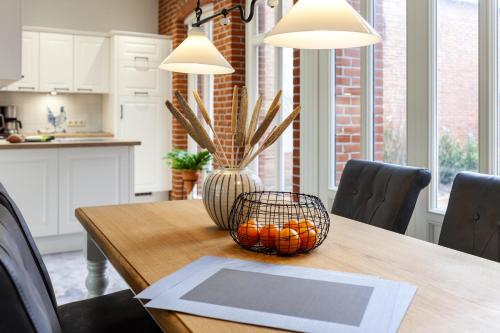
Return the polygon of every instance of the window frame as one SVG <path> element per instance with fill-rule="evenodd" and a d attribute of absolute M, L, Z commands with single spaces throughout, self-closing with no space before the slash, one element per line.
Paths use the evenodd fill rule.
<path fill-rule="evenodd" d="M 258 97 L 258 47 L 264 45 L 264 38 L 267 33 L 258 33 L 258 13 L 257 9 L 255 15 L 251 22 L 246 25 L 245 37 L 246 69 L 246 85 L 248 90 L 249 100 L 249 105 L 254 105 Z M 285 190 L 285 166 L 283 138 L 280 138 L 272 147 L 268 148 L 274 150 L 276 154 L 278 168 L 275 168 L 275 175 L 277 190 Z M 284 73 L 283 58 L 284 53 L 282 48 L 275 48 L 274 57 L 275 68 L 274 75 L 274 87 L 276 92 L 283 88 L 283 74 Z M 276 23 L 283 17 L 285 9 L 285 5 L 284 1 L 280 1 L 279 6 L 274 9 Z M 250 166 L 251 169 L 258 174 L 258 156 Z M 282 107 L 276 117 L 277 121 L 281 121 L 285 118 Z M 247 0 L 245 6 L 249 12 L 251 0 Z M 265 0 L 260 1 L 267 6 Z M 293 71 L 293 61 L 291 70 Z"/>

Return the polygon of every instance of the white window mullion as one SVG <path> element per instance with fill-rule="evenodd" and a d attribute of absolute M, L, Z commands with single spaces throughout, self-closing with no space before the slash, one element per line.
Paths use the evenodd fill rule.
<path fill-rule="evenodd" d="M 364 159 L 373 160 L 374 156 L 374 102 L 374 81 L 373 77 L 374 73 L 374 46 L 368 46 L 361 49 L 361 133 L 361 155 Z M 375 0 L 361 0 L 361 14 L 367 21 L 373 25 L 374 10 L 373 1 Z"/>
<path fill-rule="evenodd" d="M 429 0 L 430 4 L 429 9 L 429 27 L 430 31 L 429 42 L 429 79 L 428 83 L 429 95 L 429 133 L 428 152 L 429 166 L 433 175 L 430 186 L 430 194 L 428 202 L 428 211 L 434 211 L 435 203 L 436 204 L 439 185 L 439 144 L 438 121 L 438 99 L 437 95 L 438 91 L 437 64 L 437 0 Z"/>
<path fill-rule="evenodd" d="M 498 145 L 499 141 L 498 126 L 498 9 L 498 0 L 480 0 L 479 3 L 479 171 L 485 173 L 498 174 Z"/>
<path fill-rule="evenodd" d="M 284 190 L 284 171 L 285 165 L 283 155 L 283 141 L 282 136 L 276 143 L 274 148 L 276 153 L 276 163 L 279 168 L 275 168 L 275 174 L 277 182 L 276 186 L 279 191 Z M 283 88 L 283 48 L 275 48 L 275 74 L 274 72 L 275 80 L 275 91 L 276 93 Z M 278 123 L 282 120 L 283 116 L 284 100 L 285 96 L 283 94 L 281 103 L 281 107 L 277 116 Z"/>

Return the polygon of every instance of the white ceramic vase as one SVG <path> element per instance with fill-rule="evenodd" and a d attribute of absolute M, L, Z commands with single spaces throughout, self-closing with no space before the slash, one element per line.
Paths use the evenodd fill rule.
<path fill-rule="evenodd" d="M 202 196 L 205 207 L 210 216 L 214 222 L 219 228 L 229 230 L 229 216 L 234 202 L 241 193 L 246 192 L 263 191 L 263 186 L 261 180 L 257 175 L 248 169 L 216 169 L 204 180 L 203 192 Z"/>

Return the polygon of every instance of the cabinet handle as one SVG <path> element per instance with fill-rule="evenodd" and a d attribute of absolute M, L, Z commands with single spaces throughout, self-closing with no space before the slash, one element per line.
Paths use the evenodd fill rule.
<path fill-rule="evenodd" d="M 55 91 L 68 91 L 71 89 L 67 88 L 54 88 Z"/>
<path fill-rule="evenodd" d="M 20 86 L 19 85 L 18 90 L 35 90 L 35 87 L 30 87 L 26 86 L 24 87 Z"/>
<path fill-rule="evenodd" d="M 91 92 L 94 90 L 90 88 L 79 88 L 76 90 L 83 92 Z"/>
<path fill-rule="evenodd" d="M 134 60 L 142 60 L 149 61 L 149 57 L 137 56 L 136 57 L 135 55 Z"/>
<path fill-rule="evenodd" d="M 120 120 L 123 120 L 124 116 L 124 108 L 122 103 L 120 106 Z"/>
<path fill-rule="evenodd" d="M 137 96 L 147 96 L 150 94 L 147 92 L 135 92 L 133 93 Z"/>

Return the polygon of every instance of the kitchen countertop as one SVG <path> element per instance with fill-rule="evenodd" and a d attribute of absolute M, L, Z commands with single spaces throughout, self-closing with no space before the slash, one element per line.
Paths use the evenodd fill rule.
<path fill-rule="evenodd" d="M 108 138 L 101 140 L 97 139 L 93 140 L 87 136 L 81 142 L 76 139 L 73 141 L 57 141 L 57 140 L 50 142 L 22 143 L 15 143 L 17 144 L 10 143 L 4 140 L 0 140 L 0 150 L 29 149 L 43 149 L 66 148 L 74 148 L 97 147 L 105 147 L 128 146 L 136 146 L 141 144 L 141 141 L 131 140 L 123 140 Z"/>
<path fill-rule="evenodd" d="M 107 132 L 74 132 L 54 133 L 42 132 L 38 132 L 36 133 L 22 133 L 22 135 L 27 136 L 31 136 L 44 135 L 53 136 L 56 138 L 112 138 L 115 136 L 111 133 Z"/>

